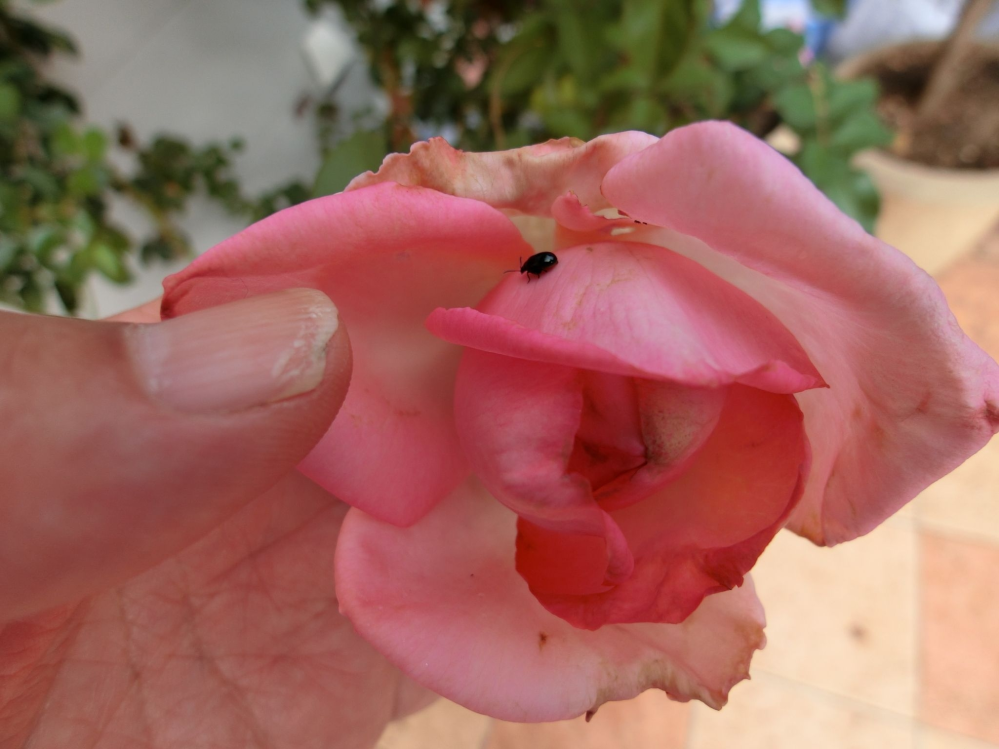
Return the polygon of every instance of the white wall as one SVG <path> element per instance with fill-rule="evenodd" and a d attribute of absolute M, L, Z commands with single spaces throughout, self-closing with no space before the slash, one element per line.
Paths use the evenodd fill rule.
<path fill-rule="evenodd" d="M 109 127 L 121 119 L 130 123 L 141 138 L 164 130 L 182 135 L 197 143 L 239 135 L 248 145 L 237 161 L 237 171 L 245 188 L 252 193 L 296 177 L 311 180 L 315 173 L 317 156 L 310 117 L 296 118 L 293 109 L 300 96 L 315 86 L 301 51 L 301 41 L 310 21 L 299 0 L 63 0 L 51 4 L 30 6 L 32 12 L 65 29 L 80 43 L 81 59 L 56 65 L 52 73 L 80 94 L 89 120 Z M 93 285 L 94 298 L 89 315 L 109 315 L 155 297 L 167 269 L 162 267 L 140 274 L 137 284 L 120 288 L 98 278 Z M 210 204 L 197 203 L 184 222 L 198 253 L 236 232 L 241 225 Z M 138 217 L 116 206 L 116 215 L 133 227 Z"/>

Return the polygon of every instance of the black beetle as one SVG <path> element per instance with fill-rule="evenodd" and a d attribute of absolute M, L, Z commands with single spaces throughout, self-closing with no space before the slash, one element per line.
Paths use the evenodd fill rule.
<path fill-rule="evenodd" d="M 542 252 L 530 256 L 526 261 L 522 261 L 519 270 L 521 274 L 527 274 L 529 283 L 531 275 L 535 275 L 539 278 L 545 272 L 549 270 L 557 264 L 558 260 L 555 254 L 551 252 Z M 516 272 L 512 270 L 505 273 Z"/>

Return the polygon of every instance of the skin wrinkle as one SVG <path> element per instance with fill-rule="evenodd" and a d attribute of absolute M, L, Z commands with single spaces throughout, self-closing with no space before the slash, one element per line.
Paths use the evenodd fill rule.
<path fill-rule="evenodd" d="M 279 604 L 264 568 L 264 555 L 256 553 L 250 570 L 237 563 L 227 565 L 227 576 L 216 574 L 208 585 L 195 580 L 197 567 L 191 566 L 190 559 L 166 565 L 158 585 L 159 593 L 155 598 L 167 607 L 167 624 L 174 609 L 182 606 L 182 625 L 186 637 L 179 650 L 162 652 L 159 647 L 139 646 L 151 635 L 168 644 L 172 635 L 154 628 L 136 636 L 137 622 L 151 616 L 163 617 L 156 600 L 136 619 L 136 606 L 148 600 L 143 590 L 115 594 L 121 603 L 121 621 L 131 628 L 128 636 L 130 667 L 144 676 L 140 681 L 146 689 L 163 689 L 158 683 L 159 675 L 172 664 L 188 662 L 206 670 L 227 692 L 223 716 L 235 710 L 240 724 L 257 723 L 252 747 L 286 746 L 264 732 L 250 703 L 250 696 L 261 694 L 266 698 L 269 685 L 266 677 L 270 668 L 281 670 L 280 663 L 300 667 L 294 677 L 308 684 L 308 691 L 324 701 L 343 699 L 335 686 L 343 680 L 330 678 L 330 666 L 342 668 L 352 677 L 370 672 L 370 664 L 362 661 L 338 662 L 337 656 L 344 652 L 334 644 L 307 652 L 275 652 L 283 642 L 296 643 L 337 613 L 337 600 L 329 596 L 296 599 L 293 605 L 307 613 L 306 618 L 294 617 L 289 621 L 292 627 L 283 627 L 268 634 L 274 645 L 255 652 L 251 641 L 243 651 L 220 654 L 201 634 L 206 605 L 220 596 L 259 597 L 267 610 Z M 267 539 L 266 550 L 280 552 L 296 545 L 299 532 L 306 530 L 329 508 L 325 506 L 317 513 L 314 509 L 290 528 L 283 528 L 277 539 Z M 97 730 L 99 734 L 92 742 L 94 747 L 109 746 L 130 733 L 108 719 Z M 167 737 L 142 743 L 157 749 L 181 749 L 176 738 Z M 119 696 L 122 705 L 134 704 L 140 693 L 135 681 Z M 81 720 L 77 716 L 58 716 L 64 727 Z M 88 660 L 69 657 L 62 662 L 67 668 Z M 91 624 L 110 621 L 105 613 L 91 619 Z M 209 743 L 200 737 L 195 746 L 201 749 Z M 230 673 L 234 667 L 241 670 L 236 678 Z M 227 610 L 224 615 L 231 619 L 232 612 Z M 239 667 L 250 664 L 252 671 Z M 137 739 L 128 746 L 140 745 Z M 229 533 L 229 543 L 236 538 Z M 263 598 L 263 588 L 270 594 Z M 120 715 L 121 706 L 113 714 Z M 153 717 L 147 714 L 147 724 Z"/>
<path fill-rule="evenodd" d="M 81 604 L 75 608 L 70 617 L 74 621 L 59 643 L 60 649 L 66 650 L 71 648 L 81 629 L 86 612 L 87 604 Z M 66 662 L 66 658 L 61 658 L 57 663 L 48 683 L 45 695 L 38 703 L 43 704 L 49 701 L 53 686 L 57 683 L 61 670 Z M 24 734 L 26 738 L 24 744 L 25 749 L 30 749 L 33 745 L 33 739 L 43 715 L 43 710 L 38 710 L 34 720 Z M 48 656 L 55 648 L 49 647 L 44 655 Z"/>
<path fill-rule="evenodd" d="M 124 644 L 123 651 L 126 657 L 126 663 L 129 673 L 129 685 L 121 694 L 117 704 L 102 723 L 94 726 L 96 734 L 88 749 L 96 749 L 101 742 L 111 723 L 132 695 L 138 702 L 143 740 L 147 746 L 152 744 L 154 734 L 150 720 L 142 673 L 135 658 L 133 626 L 129 620 L 125 598 L 122 591 L 115 591 L 114 595 L 119 622 L 124 632 Z"/>
<path fill-rule="evenodd" d="M 267 600 L 276 611 L 282 607 L 275 597 L 260 566 L 263 556 L 281 542 L 287 542 L 326 513 L 330 511 L 330 507 L 321 507 L 312 516 L 308 517 L 287 533 L 248 553 L 246 557 L 210 580 L 203 586 L 211 588 L 223 578 L 235 576 L 246 563 L 260 587 L 254 588 L 250 582 L 240 583 L 247 586 L 246 595 L 247 600 L 252 593 L 263 593 Z M 301 631 L 328 616 L 331 610 L 335 611 L 337 607 L 337 600 L 326 597 L 313 599 L 323 604 L 309 619 L 299 622 L 294 629 L 281 632 L 281 640 L 296 642 Z M 261 654 L 257 657 L 269 658 L 271 665 L 284 661 L 296 662 L 302 659 L 302 653 L 275 653 L 268 656 Z M 237 663 L 241 661 L 233 653 L 212 656 L 220 674 L 224 673 L 221 665 L 223 661 L 232 660 Z M 253 628 L 253 623 L 247 619 L 249 607 L 244 607 L 244 628 Z M 321 687 L 320 683 L 314 678 L 310 676 L 315 686 Z M 202 593 L 207 600 L 211 600 L 212 594 Z M 249 712 L 254 712 L 245 702 L 245 696 L 243 702 Z"/>
<path fill-rule="evenodd" d="M 198 628 L 197 611 L 189 595 L 182 600 L 184 621 L 199 663 L 207 668 L 208 673 L 215 677 L 222 687 L 239 715 L 244 719 L 243 725 L 250 730 L 255 746 L 259 749 L 268 749 L 272 744 L 254 712 L 247 702 L 246 697 L 224 672 L 209 652 Z M 187 570 L 182 571 L 187 574 Z"/>
<path fill-rule="evenodd" d="M 251 541 L 246 539 L 247 557 L 240 558 L 231 565 L 204 582 L 202 586 L 206 588 L 210 588 L 218 584 L 227 577 L 234 573 L 244 562 L 254 558 L 259 559 L 263 554 L 288 541 L 290 537 L 313 523 L 319 522 L 324 514 L 335 510 L 335 507 L 324 506 L 319 508 L 311 515 L 286 534 L 267 541 L 263 546 L 254 547 Z M 192 570 L 187 570 L 189 576 Z"/>

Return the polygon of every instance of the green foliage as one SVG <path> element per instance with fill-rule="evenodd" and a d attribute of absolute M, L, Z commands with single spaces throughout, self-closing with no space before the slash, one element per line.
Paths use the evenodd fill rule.
<path fill-rule="evenodd" d="M 355 176 L 370 170 L 377 170 L 386 152 L 386 144 L 383 134 L 379 131 L 368 131 L 361 130 L 342 140 L 327 153 L 316 179 L 312 192 L 315 197 L 333 194 L 342 191 Z"/>
<path fill-rule="evenodd" d="M 232 175 L 232 159 L 242 146 L 237 142 L 196 146 L 176 137 L 162 136 L 141 145 L 127 127 L 120 128 L 115 138 L 100 128 L 85 125 L 76 96 L 45 78 L 43 65 L 54 54 L 76 54 L 70 37 L 13 11 L 6 0 L 0 0 L 0 257 L 0 301 L 34 311 L 44 310 L 53 293 L 68 313 L 78 310 L 81 287 L 93 272 L 120 284 L 131 280 L 135 252 L 143 262 L 174 259 L 190 252 L 188 241 L 176 222 L 193 194 L 204 193 L 233 213 L 253 219 L 309 197 L 309 191 L 302 185 L 286 185 L 256 199 L 247 198 Z M 149 236 L 136 240 L 114 222 L 110 214 L 110 201 L 117 195 L 141 207 L 149 221 Z M 127 171 L 115 165 L 122 160 L 112 158 L 112 149 L 129 156 L 136 166 Z"/>
<path fill-rule="evenodd" d="M 507 148 L 567 135 L 588 139 L 603 133 L 635 128 L 658 134 L 680 126 L 705 119 L 728 119 L 762 137 L 782 123 L 795 132 L 801 144 L 795 163 L 842 208 L 871 230 L 877 211 L 877 194 L 870 180 L 848 165 L 853 153 L 863 148 L 886 144 L 889 135 L 873 113 L 877 92 L 872 81 L 844 82 L 833 79 L 821 65 L 802 65 L 803 37 L 786 29 L 763 30 L 759 0 L 746 0 L 734 16 L 721 26 L 712 20 L 710 0 L 453 0 L 445 4 L 400 0 L 305 0 L 312 11 L 329 3 L 339 5 L 367 54 L 374 80 L 385 89 L 392 106 L 381 139 L 386 151 L 403 151 L 425 134 L 453 130 L 455 145 L 468 150 Z M 817 11 L 832 14 L 843 12 L 843 0 L 814 0 Z M 343 152 L 332 152 L 329 172 L 346 169 Z"/>
<path fill-rule="evenodd" d="M 838 18 L 845 16 L 847 10 L 848 0 L 812 0 L 811 3 L 813 7 L 817 12 L 827 16 Z"/>
<path fill-rule="evenodd" d="M 892 135 L 874 113 L 873 106 L 877 98 L 877 88 L 872 81 L 837 81 L 822 64 L 817 64 L 808 69 L 804 83 L 796 83 L 783 89 L 775 99 L 775 105 L 783 120 L 797 132 L 802 144 L 794 160 L 800 169 L 845 212 L 857 218 L 868 230 L 872 229 L 880 204 L 876 188 L 868 176 L 850 165 L 850 157 L 859 150 L 889 145 Z"/>

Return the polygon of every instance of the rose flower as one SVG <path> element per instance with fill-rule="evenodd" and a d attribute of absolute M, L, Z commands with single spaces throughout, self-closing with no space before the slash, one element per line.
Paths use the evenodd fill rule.
<path fill-rule="evenodd" d="M 838 211 L 792 164 L 756 138 L 726 123 L 701 123 L 656 137 L 624 132 L 583 143 L 572 138 L 501 153 L 461 153 L 438 138 L 386 159 L 378 173 L 361 175 L 343 193 L 283 211 L 216 247 L 166 282 L 162 314 L 168 317 L 287 287 L 319 288 L 335 302 L 350 333 L 355 363 L 349 394 L 332 426 L 299 470 L 351 507 L 338 540 L 335 575 L 340 605 L 359 633 L 418 683 L 473 710 L 508 720 L 545 721 L 569 718 L 653 688 L 720 708 L 764 641 L 764 614 L 747 574 L 772 538 L 785 527 L 820 544 L 838 544 L 868 532 L 983 446 L 999 427 L 999 369 L 958 327 L 933 279 Z M 558 258 L 541 276 L 507 272 L 541 251 Z"/>

